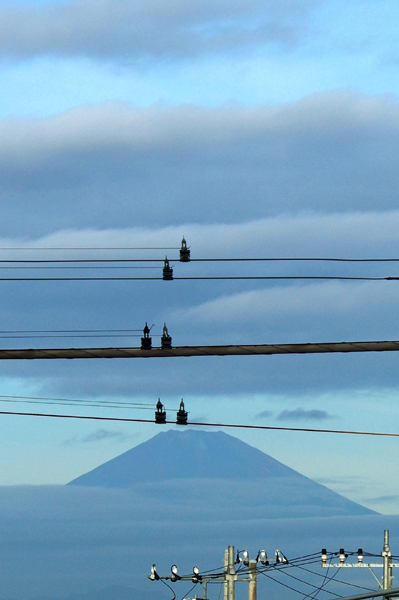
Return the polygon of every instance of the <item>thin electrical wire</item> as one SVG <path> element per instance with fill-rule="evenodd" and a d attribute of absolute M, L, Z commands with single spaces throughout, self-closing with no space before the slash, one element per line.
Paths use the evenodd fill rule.
<path fill-rule="evenodd" d="M 64 251 L 65 250 L 71 251 L 76 250 L 97 250 L 95 251 L 104 250 L 179 250 L 179 247 L 0 247 L 0 250 L 4 250 L 7 251 L 12 250 L 16 250 L 20 251 L 27 250 L 31 251 L 32 250 L 37 251 L 60 250 Z"/>
<path fill-rule="evenodd" d="M 354 588 L 361 589 L 367 591 L 375 591 L 371 588 L 367 588 L 369 587 L 362 586 L 348 582 L 343 581 L 335 578 L 334 581 L 347 585 Z M 318 577 L 320 577 L 324 578 L 324 575 L 321 574 L 313 571 L 302 566 L 298 566 L 299 569 L 312 574 Z"/>
<path fill-rule="evenodd" d="M 399 276 L 379 277 L 367 277 L 319 275 L 250 275 L 246 276 L 234 275 L 195 277 L 173 277 L 167 281 L 311 281 L 399 281 Z M 0 281 L 166 281 L 161 277 L 0 277 Z"/>
<path fill-rule="evenodd" d="M 0 395 L 0 400 L 5 398 L 6 399 L 37 400 L 57 402 L 71 402 L 79 404 L 85 402 L 90 402 L 90 400 L 86 399 L 55 398 L 43 397 L 22 396 L 12 395 Z M 124 401 L 106 401 L 94 400 L 93 402 L 110 404 L 114 402 L 119 405 L 122 404 L 131 407 L 149 407 L 154 408 L 154 403 L 122 402 Z"/>
<path fill-rule="evenodd" d="M 92 263 L 136 263 L 151 262 L 164 263 L 164 259 L 135 259 L 127 258 L 119 259 L 121 258 L 102 259 L 81 258 L 77 259 L 4 259 L 0 259 L 0 265 L 3 264 L 52 264 L 54 263 L 59 264 Z M 181 259 L 173 259 L 177 261 Z"/>
<path fill-rule="evenodd" d="M 0 266 L 0 270 L 66 270 L 64 269 L 73 270 L 82 270 L 99 270 L 110 269 L 114 270 L 119 269 L 127 270 L 128 269 L 155 269 L 159 270 L 161 267 L 145 266 L 133 266 L 129 265 L 125 266 L 90 266 L 92 265 L 84 266 Z"/>
<path fill-rule="evenodd" d="M 183 596 L 181 600 L 185 600 L 185 599 L 197 585 L 197 583 L 195 583 Z"/>
<path fill-rule="evenodd" d="M 374 432 L 360 431 L 338 430 L 299 428 L 278 427 L 270 426 L 259 426 L 236 424 L 210 423 L 204 423 L 188 422 L 187 425 L 205 427 L 220 427 L 235 428 L 252 429 L 269 430 L 288 431 L 318 433 L 330 433 L 352 435 L 379 436 L 382 437 L 399 437 L 399 433 Z M 154 423 L 154 419 L 140 419 L 120 417 L 106 417 L 100 416 L 78 415 L 55 414 L 43 413 L 14 412 L 10 411 L 0 411 L 0 414 L 7 415 L 40 417 L 90 420 L 120 422 L 127 422 Z M 173 421 L 166 421 L 166 424 L 177 424 Z"/>
<path fill-rule="evenodd" d="M 117 403 L 112 403 L 108 404 L 105 402 L 100 404 L 94 403 L 80 403 L 79 406 L 86 407 L 116 408 L 123 409 L 128 410 L 126 409 L 132 410 L 133 407 L 135 410 L 154 410 L 153 405 L 151 408 L 138 406 L 134 407 L 120 405 Z M 0 399 L 0 402 L 9 403 L 18 403 L 38 405 L 66 406 L 76 406 L 76 404 L 71 402 L 52 402 L 48 401 L 14 400 Z"/>
<path fill-rule="evenodd" d="M 303 595 L 303 592 L 298 590 L 297 589 L 282 582 L 268 574 L 264 573 L 260 573 L 264 576 L 278 584 L 286 588 L 291 590 L 300 595 Z"/>
<path fill-rule="evenodd" d="M 376 436 L 395 437 L 399 437 L 399 433 L 373 432 L 363 431 L 341 430 L 310 428 L 298 428 L 288 427 L 272 426 L 250 425 L 234 424 L 212 423 L 202 423 L 190 422 L 189 424 L 193 426 L 199 426 L 204 425 L 211 427 L 243 428 L 248 429 L 270 430 L 303 432 L 324 433 L 344 434 L 351 435 L 363 435 Z"/>
<path fill-rule="evenodd" d="M 172 600 L 175 600 L 176 599 L 176 595 L 172 587 L 168 584 L 161 578 L 160 581 L 172 591 L 173 595 L 173 596 Z"/>
<path fill-rule="evenodd" d="M 143 332 L 143 329 L 77 329 L 75 330 L 70 329 L 66 330 L 0 330 L 0 334 L 27 334 L 31 333 L 36 334 L 47 333 L 45 334 L 58 333 L 108 333 L 106 332 L 114 333 Z"/>
<path fill-rule="evenodd" d="M 190 277 L 174 277 L 170 280 L 179 281 L 210 281 L 243 280 L 263 280 L 267 281 L 280 280 L 329 280 L 352 281 L 395 281 L 399 280 L 399 276 L 366 277 L 354 276 L 194 276 Z M 164 277 L 131 277 L 121 276 L 119 277 L 6 277 L 0 278 L 0 281 L 16 281 L 20 282 L 29 281 L 61 281 L 65 282 L 70 281 L 162 281 Z"/>
<path fill-rule="evenodd" d="M 233 257 L 231 258 L 190 258 L 189 262 L 314 262 L 371 263 L 399 262 L 399 258 L 346 258 L 324 257 L 263 257 L 245 258 Z M 93 258 L 84 259 L 80 258 L 78 259 L 0 259 L 0 264 L 7 263 L 71 263 L 88 262 L 92 263 L 97 262 L 164 262 L 164 259 L 146 259 L 116 258 L 92 259 Z M 104 250 L 114 249 L 119 250 L 123 249 L 132 250 L 136 248 L 104 248 Z M 180 261 L 180 258 L 172 258 L 171 261 Z M 85 248 L 71 248 L 71 250 L 81 250 Z M 164 248 L 167 250 L 171 249 L 174 250 L 179 248 Z M 152 248 L 162 250 L 163 248 Z M 37 250 L 42 250 L 38 247 Z"/>
<path fill-rule="evenodd" d="M 279 564 L 273 565 L 273 568 L 275 568 L 279 570 L 289 569 L 291 566 L 296 567 L 303 565 L 308 565 L 319 564 L 320 562 L 320 556 L 318 556 L 317 559 L 305 560 L 296 562 L 292 562 L 291 559 L 288 564 Z"/>
<path fill-rule="evenodd" d="M 338 568 L 331 577 L 327 577 L 329 569 L 327 569 L 325 580 L 322 583 L 319 588 L 316 592 L 312 594 L 308 594 L 303 597 L 303 600 L 306 600 L 306 598 L 310 598 L 313 600 L 317 597 L 320 592 L 323 591 L 327 584 L 331 582 L 336 576 L 339 570 Z M 327 590 L 324 590 L 331 595 L 334 593 Z"/>
<path fill-rule="evenodd" d="M 76 334 L 42 335 L 36 335 L 0 335 L 0 339 L 31 339 L 64 338 L 62 339 L 69 338 L 111 338 L 140 337 L 140 334 Z M 151 337 L 162 337 L 159 335 L 155 335 Z"/>
<path fill-rule="evenodd" d="M 312 584 L 293 575 L 283 570 L 280 571 L 286 576 L 306 585 L 314 589 L 315 590 L 319 590 L 319 586 Z M 334 593 L 336 592 L 331 592 L 329 593 L 339 598 L 340 596 L 341 595 Z"/>
<path fill-rule="evenodd" d="M 399 262 L 399 258 L 352 258 L 318 257 L 256 257 L 252 258 L 190 258 L 190 262 L 250 262 L 254 261 L 263 262 L 288 262 L 292 261 L 327 262 L 353 262 L 357 263 L 370 262 Z"/>

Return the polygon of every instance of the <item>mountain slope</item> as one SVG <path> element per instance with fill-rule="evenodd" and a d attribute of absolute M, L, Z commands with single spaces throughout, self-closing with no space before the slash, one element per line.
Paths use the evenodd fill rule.
<path fill-rule="evenodd" d="M 178 506 L 194 506 L 214 518 L 233 518 L 238 505 L 250 507 L 252 518 L 268 517 L 321 516 L 328 510 L 330 515 L 355 515 L 376 514 L 370 510 L 345 498 L 295 471 L 266 454 L 237 439 L 222 432 L 207 432 L 188 429 L 184 431 L 171 430 L 162 433 L 70 482 L 68 485 L 94 487 L 129 488 L 151 500 L 162 498 L 162 503 L 172 510 Z"/>

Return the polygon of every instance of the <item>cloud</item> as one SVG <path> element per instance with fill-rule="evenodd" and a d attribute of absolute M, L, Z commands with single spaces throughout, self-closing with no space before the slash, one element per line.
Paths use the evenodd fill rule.
<path fill-rule="evenodd" d="M 282 410 L 276 418 L 280 421 L 324 421 L 336 418 L 330 414 L 323 410 L 314 409 L 306 410 L 301 408 L 297 408 L 293 410 Z"/>
<path fill-rule="evenodd" d="M 272 412 L 268 410 L 264 410 L 256 415 L 256 418 L 261 418 L 259 419 L 267 418 L 273 415 L 273 412 Z"/>
<path fill-rule="evenodd" d="M 315 517 L 312 506 L 307 507 L 312 518 L 273 519 L 268 517 L 268 508 L 259 485 L 259 504 L 257 518 L 251 520 L 252 510 L 242 510 L 237 515 L 237 507 L 245 506 L 245 488 L 237 489 L 227 486 L 228 517 L 220 518 L 220 502 L 197 506 L 195 491 L 186 486 L 177 489 L 175 484 L 162 502 L 146 490 L 136 494 L 99 489 L 76 489 L 71 486 L 0 488 L 2 542 L 0 555 L 4 569 L 2 588 L 4 597 L 33 599 L 39 594 L 50 597 L 64 597 L 86 594 L 88 590 L 113 585 L 118 581 L 123 581 L 123 585 L 141 589 L 143 597 L 160 589 L 157 584 L 146 579 L 150 566 L 156 561 L 159 571 L 166 572 L 173 561 L 178 564 L 180 573 L 191 573 L 193 564 L 199 564 L 202 571 L 221 566 L 226 540 L 233 540 L 238 548 L 252 548 L 254 553 L 266 543 L 269 555 L 280 547 L 289 559 L 320 551 L 321 531 L 323 543 L 332 551 L 337 551 L 344 542 L 346 548 L 380 548 L 383 528 L 388 528 L 393 539 L 397 539 L 399 528 L 399 517 L 373 515 L 358 517 Z M 183 495 L 190 493 L 193 501 L 185 504 L 172 502 L 180 489 Z M 262 577 L 258 589 L 260 598 L 270 592 L 270 582 Z M 192 538 L 192 521 L 201 524 L 201 544 Z M 284 510 L 281 505 L 292 499 L 281 494 L 280 512 Z M 281 598 L 285 600 L 291 598 L 289 591 Z M 185 589 L 176 587 L 182 597 Z M 205 492 L 200 490 L 202 498 Z"/>
<path fill-rule="evenodd" d="M 349 486 L 353 487 L 354 482 L 358 485 L 366 484 L 369 480 L 366 478 L 354 475 L 349 476 L 318 477 L 314 479 L 317 481 L 317 482 L 327 486 L 337 486 L 335 485 Z"/>
<path fill-rule="evenodd" d="M 81 438 L 74 437 L 67 440 L 63 442 L 63 445 L 68 446 L 79 444 L 94 443 L 112 440 L 110 441 L 121 442 L 131 438 L 135 438 L 135 436 L 124 432 L 115 430 L 111 430 L 99 429 Z"/>
<path fill-rule="evenodd" d="M 213 3 L 208 0 L 193 0 L 188 3 L 178 0 L 167 2 L 163 0 L 103 0 L 97 3 L 90 0 L 74 0 L 54 3 L 35 4 L 31 2 L 21 2 L 16 5 L 5 1 L 0 8 L 0 55 L 18 58 L 25 58 L 36 55 L 87 56 L 98 58 L 117 58 L 121 60 L 136 61 L 142 59 L 177 58 L 194 57 L 205 53 L 218 52 L 244 47 L 251 47 L 272 43 L 291 45 L 300 39 L 306 26 L 308 12 L 317 2 L 313 0 L 268 0 L 264 3 L 257 0 L 233 0 L 229 2 L 223 0 Z"/>
<path fill-rule="evenodd" d="M 82 228 L 162 227 L 167 224 L 239 222 L 256 220 L 283 214 L 393 210 L 398 204 L 399 105 L 388 97 L 367 97 L 346 93 L 326 93 L 312 96 L 291 104 L 277 106 L 200 108 L 192 106 L 138 110 L 123 104 L 109 104 L 81 107 L 47 119 L 6 119 L 0 122 L 0 199 L 4 210 L 0 234 L 27 236 L 49 234 L 59 229 Z"/>
<path fill-rule="evenodd" d="M 399 496 L 397 495 L 383 495 L 385 496 L 381 496 L 373 498 L 368 498 L 364 500 L 366 503 L 370 504 L 374 504 L 378 505 L 382 503 L 385 504 L 393 504 L 397 505 L 399 500 Z"/>

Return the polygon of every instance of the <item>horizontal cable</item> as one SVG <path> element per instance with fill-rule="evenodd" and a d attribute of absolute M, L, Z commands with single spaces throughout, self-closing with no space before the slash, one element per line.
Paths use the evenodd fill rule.
<path fill-rule="evenodd" d="M 79 250 L 94 250 L 98 251 L 105 250 L 179 250 L 179 247 L 89 247 L 84 247 L 0 247 L 0 250 L 8 251 L 11 250 L 24 251 L 22 250 L 37 251 L 44 251 L 53 250 L 62 251 L 66 250 L 70 251 Z"/>
<path fill-rule="evenodd" d="M 369 342 L 357 341 L 353 342 L 335 342 L 284 344 L 238 345 L 198 346 L 177 346 L 169 348 L 155 347 L 150 348 L 132 347 L 106 347 L 38 348 L 18 349 L 12 348 L 0 349 L 0 360 L 67 359 L 99 359 L 122 358 L 162 358 L 197 356 L 259 356 L 305 354 L 313 354 L 359 352 L 376 352 L 399 351 L 399 341 L 373 341 Z"/>
<path fill-rule="evenodd" d="M 125 330 L 108 330 L 103 330 L 21 330 L 0 330 L 0 339 L 24 339 L 73 338 L 110 338 L 139 337 L 143 334 L 143 329 Z M 159 335 L 154 335 L 151 337 L 162 337 Z"/>
<path fill-rule="evenodd" d="M 0 334 L 30 334 L 28 333 L 37 334 L 65 333 L 121 333 L 138 332 L 142 332 L 144 329 L 81 329 L 73 330 L 69 329 L 67 330 L 0 330 Z"/>
<path fill-rule="evenodd" d="M 367 262 L 399 262 L 399 258 L 346 258 L 312 257 L 256 257 L 254 258 L 190 258 L 190 262 L 249 262 L 253 261 L 278 262 L 300 261 L 331 262 L 360 262 L 358 263 Z"/>
<path fill-rule="evenodd" d="M 106 269 L 111 270 L 122 269 L 126 270 L 129 269 L 159 269 L 162 267 L 142 266 L 104 266 L 100 265 L 100 266 L 95 265 L 93 266 L 89 265 L 83 266 L 1 266 L 1 260 L 0 263 L 0 270 L 73 270 L 95 270 Z M 165 262 L 163 261 L 156 261 L 159 262 Z"/>
<path fill-rule="evenodd" d="M 340 430 L 323 429 L 299 428 L 272 426 L 249 425 L 239 424 L 188 422 L 186 425 L 204 427 L 219 427 L 264 430 L 287 431 L 298 432 L 327 433 L 351 435 L 376 436 L 383 437 L 399 437 L 399 433 L 374 432 L 364 431 Z M 100 416 L 78 415 L 56 414 L 42 413 L 20 412 L 8 411 L 0 411 L 0 414 L 4 415 L 27 416 L 54 418 L 76 419 L 117 422 L 155 423 L 154 419 L 142 419 L 118 417 L 106 417 Z M 166 421 L 165 424 L 176 424 L 176 421 Z"/>
<path fill-rule="evenodd" d="M 70 406 L 89 407 L 112 408 L 126 409 L 145 410 L 154 410 L 154 406 L 149 407 L 143 406 L 131 406 L 127 403 L 109 402 L 104 401 L 104 402 L 99 401 L 98 403 L 94 402 L 90 402 L 80 401 L 78 403 L 74 401 L 58 401 L 54 402 L 45 400 L 26 400 L 8 399 L 0 398 L 0 402 L 7 403 L 43 405 L 62 406 Z"/>
<path fill-rule="evenodd" d="M 111 259 L 86 259 L 80 258 L 78 259 L 10 259 L 0 260 L 0 264 L 56 264 L 95 263 L 93 264 L 102 263 L 135 263 L 137 262 L 142 263 L 146 262 L 157 263 L 164 263 L 164 259 L 133 259 L 127 258 L 119 259 L 115 258 Z M 180 259 L 170 259 L 175 261 Z"/>
<path fill-rule="evenodd" d="M 63 339 L 70 338 L 124 338 L 140 337 L 140 334 L 114 334 L 110 333 L 108 334 L 49 334 L 17 335 L 0 335 L 0 339 L 43 339 L 54 338 L 58 339 L 63 338 Z M 152 335 L 152 337 L 162 337 L 159 335 Z"/>
<path fill-rule="evenodd" d="M 366 263 L 399 262 L 399 258 L 339 258 L 317 257 L 289 257 L 241 258 L 237 257 L 235 258 L 191 258 L 189 262 L 321 262 Z M 88 258 L 78 258 L 75 259 L 0 259 L 0 264 L 46 264 L 85 263 L 115 263 L 154 262 L 163 263 L 165 259 L 153 259 L 109 258 L 98 259 Z M 180 258 L 171 258 L 170 261 L 175 261 L 180 262 Z"/>
<path fill-rule="evenodd" d="M 264 280 L 337 280 L 360 281 L 395 281 L 399 280 L 399 276 L 375 277 L 339 276 L 193 276 L 191 277 L 173 277 L 173 280 Z M 126 277 L 123 276 L 119 277 L 28 277 L 16 277 L 0 278 L 0 281 L 18 281 L 20 282 L 27 281 L 102 281 L 162 281 L 163 277 Z"/>
<path fill-rule="evenodd" d="M 90 403 L 92 400 L 86 399 L 55 398 L 49 397 L 33 397 L 29 396 L 9 395 L 0 395 L 0 401 L 12 401 L 16 400 L 27 401 L 38 401 L 61 402 L 67 402 L 79 404 L 84 402 L 85 403 Z M 155 408 L 155 404 L 151 403 L 126 402 L 120 401 L 108 401 L 94 400 L 92 401 L 100 404 L 111 404 L 124 405 L 130 407 L 138 407 Z"/>

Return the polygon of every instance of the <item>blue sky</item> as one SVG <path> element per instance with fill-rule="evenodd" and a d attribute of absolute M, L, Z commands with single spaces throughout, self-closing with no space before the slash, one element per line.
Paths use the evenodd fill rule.
<path fill-rule="evenodd" d="M 217 2 L 142 2 L 77 0 L 73 2 L 0 2 L 0 195 L 2 203 L 1 247 L 178 246 L 184 234 L 195 256 L 302 256 L 399 257 L 398 231 L 399 51 L 397 36 L 399 13 L 396 1 L 285 0 Z M 159 333 L 166 320 L 176 344 L 215 343 L 248 343 L 399 339 L 396 283 L 227 284 L 139 283 L 3 283 L 3 330 L 106 328 L 138 328 L 148 320 Z M 2 394 L 95 400 L 114 399 L 155 403 L 158 395 L 174 409 L 184 395 L 194 419 L 394 431 L 399 415 L 396 401 L 399 384 L 396 355 L 373 356 L 312 357 L 178 362 L 25 363 L 0 365 Z M 0 485 L 62 483 L 157 433 L 155 426 L 103 427 L 82 423 L 8 417 L 1 420 L 7 459 Z M 396 441 L 307 435 L 239 433 L 241 437 L 286 464 L 377 510 L 396 513 L 399 485 L 389 476 L 393 465 L 381 467 L 381 453 L 395 455 Z M 349 274 L 354 267 L 271 266 L 268 273 Z M 176 264 L 176 273 L 217 274 L 218 267 Z M 358 274 L 397 275 L 395 265 L 356 267 Z M 114 409 L 86 409 L 94 414 L 122 414 Z M 4 258 L 17 258 L 16 251 L 2 250 Z M 18 258 L 32 257 L 32 251 L 19 252 Z M 344 453 L 345 461 L 330 460 Z"/>

